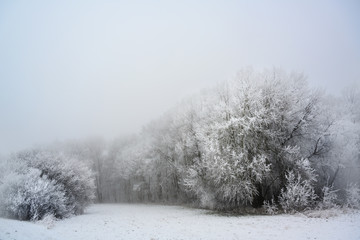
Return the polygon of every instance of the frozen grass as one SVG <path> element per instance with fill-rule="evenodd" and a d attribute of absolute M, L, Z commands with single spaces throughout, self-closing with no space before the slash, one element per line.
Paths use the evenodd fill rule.
<path fill-rule="evenodd" d="M 0 240 L 24 240 L 28 239 L 41 240 L 58 240 L 63 239 L 72 240 L 79 239 L 88 240 L 105 239 L 109 240 L 116 239 L 203 239 L 308 239 L 360 239 L 360 213 L 344 213 L 340 211 L 335 213 L 323 212 L 315 212 L 311 218 L 304 214 L 268 216 L 224 216 L 216 214 L 209 214 L 209 211 L 176 206 L 169 206 L 134 204 L 97 204 L 88 208 L 85 214 L 60 221 L 53 222 L 51 218 L 39 223 L 24 222 L 0 218 Z"/>

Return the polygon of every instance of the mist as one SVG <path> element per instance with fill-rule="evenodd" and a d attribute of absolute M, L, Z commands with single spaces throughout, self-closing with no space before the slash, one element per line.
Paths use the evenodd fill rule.
<path fill-rule="evenodd" d="M 360 5 L 358 1 L 304 1 L 293 3 L 286 1 L 267 2 L 263 1 L 221 1 L 183 1 L 179 2 L 161 1 L 133 1 L 129 3 L 121 1 L 31 1 L 1 1 L 0 6 L 0 153 L 5 154 L 35 145 L 67 140 L 99 136 L 108 139 L 139 132 L 144 125 L 160 116 L 187 97 L 235 76 L 238 70 L 248 66 L 258 69 L 278 67 L 291 71 L 304 72 L 311 87 L 325 89 L 329 94 L 340 95 L 342 89 L 360 79 L 360 31 L 358 27 Z"/>

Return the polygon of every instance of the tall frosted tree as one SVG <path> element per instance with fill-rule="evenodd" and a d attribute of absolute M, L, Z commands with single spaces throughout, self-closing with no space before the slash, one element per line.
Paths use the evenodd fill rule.
<path fill-rule="evenodd" d="M 315 141 L 326 129 L 319 129 L 317 122 L 319 112 L 318 108 L 319 94 L 311 91 L 307 88 L 305 78 L 300 74 L 289 74 L 279 70 L 265 71 L 261 73 L 257 73 L 251 70 L 247 70 L 240 73 L 236 79 L 225 84 L 216 89 L 216 103 L 210 108 L 204 124 L 199 130 L 198 135 L 202 136 L 203 154 L 200 162 L 189 170 L 188 177 L 186 181 L 189 188 L 194 190 L 205 205 L 220 207 L 231 208 L 251 203 L 255 206 L 261 206 L 264 200 L 268 200 L 275 196 L 279 196 L 281 189 L 286 188 L 286 173 L 293 170 L 304 179 L 314 182 L 315 177 L 312 165 L 308 158 L 314 147 L 321 148 L 323 143 Z"/>

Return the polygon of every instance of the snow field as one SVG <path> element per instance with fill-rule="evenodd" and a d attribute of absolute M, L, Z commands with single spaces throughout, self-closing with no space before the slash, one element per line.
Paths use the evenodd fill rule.
<path fill-rule="evenodd" d="M 210 211 L 177 206 L 168 206 L 137 204 L 96 204 L 88 208 L 85 214 L 56 222 L 46 221 L 35 223 L 0 218 L 0 240 L 66 240 L 135 239 L 153 240 L 168 239 L 267 239 L 315 239 L 319 240 L 324 239 L 328 240 L 335 239 L 360 239 L 360 213 L 341 214 L 337 216 L 328 218 L 309 218 L 302 214 L 294 215 L 260 216 L 223 216 Z"/>

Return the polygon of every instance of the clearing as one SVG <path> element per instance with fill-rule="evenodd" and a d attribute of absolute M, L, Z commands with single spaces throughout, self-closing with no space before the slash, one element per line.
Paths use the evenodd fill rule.
<path fill-rule="evenodd" d="M 337 215 L 337 216 L 328 218 L 309 218 L 302 214 L 290 215 L 262 216 L 221 216 L 210 211 L 177 206 L 169 206 L 138 204 L 95 204 L 88 208 L 85 214 L 60 221 L 50 222 L 52 221 L 34 223 L 0 218 L 0 240 L 24 240 L 28 239 L 39 240 L 76 240 L 81 239 L 85 240 L 146 239 L 150 240 L 161 239 L 275 239 L 324 239 L 328 240 L 335 239 L 360 239 L 360 212 Z"/>

